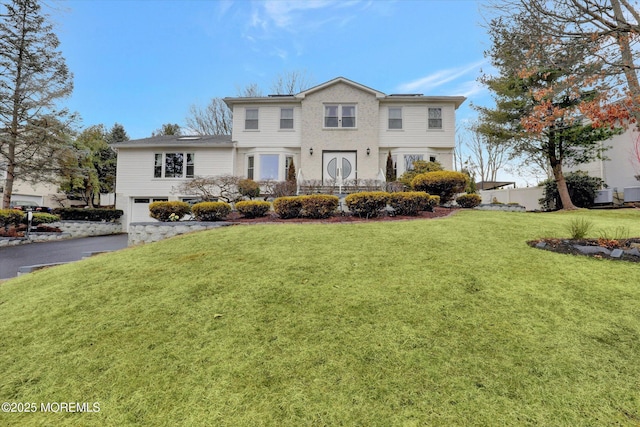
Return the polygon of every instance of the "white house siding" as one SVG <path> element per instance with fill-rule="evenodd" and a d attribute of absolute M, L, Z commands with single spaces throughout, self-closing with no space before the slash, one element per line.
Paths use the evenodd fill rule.
<path fill-rule="evenodd" d="M 607 158 L 607 160 L 598 160 L 590 163 L 578 165 L 570 168 L 565 168 L 569 171 L 581 170 L 592 176 L 603 179 L 609 188 L 618 190 L 616 191 L 622 194 L 625 187 L 636 187 L 640 186 L 640 181 L 636 180 L 634 176 L 640 174 L 640 164 L 634 160 L 633 151 L 634 145 L 640 136 L 640 134 L 633 124 L 623 134 L 615 136 L 609 140 L 603 142 L 603 146 L 611 147 L 603 153 Z"/>
<path fill-rule="evenodd" d="M 358 179 L 376 179 L 379 170 L 378 166 L 379 160 L 377 156 L 379 141 L 379 102 L 374 93 L 360 89 L 342 82 L 338 82 L 321 90 L 307 94 L 302 101 L 302 119 L 301 162 L 300 167 L 305 179 L 319 180 L 323 178 L 322 153 L 326 151 L 351 151 L 356 152 L 356 167 Z M 324 104 L 356 104 L 356 128 L 324 128 Z M 370 155 L 365 154 L 368 147 L 370 151 Z M 313 148 L 313 156 L 309 153 Z"/>
<path fill-rule="evenodd" d="M 177 152 L 194 153 L 194 175 L 199 176 L 212 176 L 228 174 L 233 174 L 233 148 L 191 147 L 186 144 L 182 147 L 156 148 L 152 147 L 134 148 L 120 148 L 118 152 L 117 177 L 116 208 L 124 211 L 122 222 L 128 227 L 134 209 L 141 210 L 140 206 L 134 207 L 133 199 L 143 199 L 166 198 L 170 200 L 179 200 L 190 195 L 177 193 L 177 188 L 189 179 L 173 178 L 154 178 L 154 153 Z"/>
<path fill-rule="evenodd" d="M 232 134 L 232 140 L 237 142 L 238 148 L 249 147 L 258 147 L 263 148 L 273 147 L 277 148 L 288 147 L 300 147 L 301 135 L 300 131 L 301 113 L 301 109 L 300 105 L 282 103 L 284 104 L 242 104 L 234 105 L 233 111 L 234 123 Z M 246 108 L 257 108 L 259 112 L 258 126 L 258 130 L 245 130 L 245 112 Z M 280 113 L 282 108 L 293 108 L 294 112 L 294 129 L 280 129 Z"/>
<path fill-rule="evenodd" d="M 455 146 L 455 105 L 437 104 L 418 105 L 394 104 L 385 102 L 380 105 L 379 122 L 380 147 L 386 148 L 401 147 L 423 147 L 446 148 Z M 403 125 L 403 130 L 388 129 L 388 107 L 402 107 Z M 442 108 L 443 129 L 428 129 L 428 108 Z"/>

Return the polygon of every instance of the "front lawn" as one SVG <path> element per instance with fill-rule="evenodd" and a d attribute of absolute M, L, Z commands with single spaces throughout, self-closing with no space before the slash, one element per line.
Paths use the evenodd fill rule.
<path fill-rule="evenodd" d="M 528 247 L 525 241 L 543 237 L 568 237 L 565 227 L 572 218 L 585 217 L 594 223 L 593 237 L 601 230 L 627 226 L 631 236 L 640 236 L 640 209 L 546 214 L 464 211 L 446 219 L 350 224 L 290 224 L 238 226 L 187 235 L 42 271 L 0 284 L 0 402 L 66 402 L 99 402 L 99 413 L 0 413 L 0 425 L 53 425 L 170 426 L 181 425 L 262 426 L 585 425 L 638 425 L 640 421 L 640 271 L 638 264 L 557 254 Z"/>

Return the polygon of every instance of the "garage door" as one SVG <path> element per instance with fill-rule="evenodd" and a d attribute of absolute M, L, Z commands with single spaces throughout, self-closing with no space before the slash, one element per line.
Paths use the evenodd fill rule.
<path fill-rule="evenodd" d="M 151 202 L 158 201 L 167 201 L 167 198 L 132 198 L 131 222 L 151 222 L 156 220 L 149 216 L 149 206 Z"/>

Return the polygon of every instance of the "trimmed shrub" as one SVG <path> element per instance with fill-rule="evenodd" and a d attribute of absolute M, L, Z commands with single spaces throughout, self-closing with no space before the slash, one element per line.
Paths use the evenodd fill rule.
<path fill-rule="evenodd" d="M 439 171 L 443 171 L 444 169 L 440 163 L 436 161 L 434 162 L 429 162 L 422 160 L 418 160 L 413 162 L 413 169 L 407 171 L 397 180 L 403 183 L 407 188 L 411 188 L 411 182 L 417 175 L 425 173 Z"/>
<path fill-rule="evenodd" d="M 241 179 L 238 184 L 238 190 L 240 194 L 246 197 L 252 198 L 260 196 L 260 188 L 259 184 L 251 179 Z"/>
<path fill-rule="evenodd" d="M 46 213 L 34 213 L 31 224 L 34 226 L 39 226 L 37 225 L 52 223 L 60 220 L 59 216 Z M 23 221 L 24 224 L 27 224 L 27 218 L 25 214 Z"/>
<path fill-rule="evenodd" d="M 434 212 L 433 211 L 435 207 L 440 205 L 440 197 L 436 195 L 429 195 L 429 200 L 427 206 L 425 210 L 430 212 Z"/>
<path fill-rule="evenodd" d="M 61 220 L 90 221 L 97 221 L 114 222 L 120 218 L 123 214 L 122 210 L 111 209 L 89 208 L 55 208 L 52 213 L 59 216 Z"/>
<path fill-rule="evenodd" d="M 565 174 L 565 179 L 571 200 L 576 207 L 587 208 L 593 206 L 595 198 L 599 189 L 604 185 L 604 181 L 599 178 L 590 176 L 584 172 L 578 171 Z M 538 201 L 544 210 L 562 209 L 563 207 L 559 194 L 556 181 L 554 180 L 546 180 L 541 184 L 544 188 L 543 197 Z"/>
<path fill-rule="evenodd" d="M 456 194 L 464 191 L 468 183 L 468 175 L 459 172 L 449 171 L 437 171 L 420 174 L 413 178 L 411 184 L 414 189 L 418 191 L 424 191 L 431 195 L 438 195 L 440 198 L 440 203 L 443 204 L 450 202 Z"/>
<path fill-rule="evenodd" d="M 349 210 L 355 215 L 361 217 L 369 218 L 377 216 L 383 208 L 385 208 L 389 200 L 390 194 L 386 192 L 376 191 L 378 192 L 369 192 L 353 193 L 345 197 L 345 202 Z"/>
<path fill-rule="evenodd" d="M 191 211 L 197 221 L 217 221 L 224 220 L 228 216 L 231 211 L 231 207 L 228 203 L 222 202 L 202 202 L 194 205 L 191 209 Z"/>
<path fill-rule="evenodd" d="M 25 216 L 26 216 L 24 212 L 19 210 L 13 209 L 0 209 L 0 227 L 4 227 L 6 228 L 11 225 L 16 226 L 20 224 Z"/>
<path fill-rule="evenodd" d="M 481 204 L 482 199 L 480 195 L 476 194 L 464 194 L 456 198 L 456 201 L 459 206 L 463 208 L 473 208 Z"/>
<path fill-rule="evenodd" d="M 271 204 L 266 201 L 240 201 L 235 204 L 236 208 L 241 215 L 246 218 L 250 218 L 263 217 L 270 210 Z"/>
<path fill-rule="evenodd" d="M 338 196 L 318 194 L 319 195 L 309 195 L 300 197 L 302 204 L 302 213 L 301 211 L 302 217 L 318 219 L 330 217 L 336 210 L 339 204 L 339 200 Z"/>
<path fill-rule="evenodd" d="M 285 219 L 296 218 L 301 216 L 302 206 L 302 196 L 298 197 L 294 196 L 288 197 L 280 197 L 275 199 L 273 203 L 274 210 L 279 217 Z"/>
<path fill-rule="evenodd" d="M 154 202 L 149 205 L 150 216 L 153 218 L 163 222 L 168 222 L 172 214 L 180 219 L 191 212 L 191 208 L 188 203 L 179 201 L 157 201 L 159 202 Z"/>
<path fill-rule="evenodd" d="M 389 197 L 389 205 L 393 208 L 396 215 L 407 215 L 412 216 L 416 215 L 421 211 L 427 210 L 431 196 L 424 192 L 397 192 L 395 193 L 391 193 Z"/>

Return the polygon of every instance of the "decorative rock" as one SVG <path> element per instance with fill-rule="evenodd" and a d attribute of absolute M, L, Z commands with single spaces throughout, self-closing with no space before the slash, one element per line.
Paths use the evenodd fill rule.
<path fill-rule="evenodd" d="M 584 254 L 596 254 L 600 253 L 608 255 L 612 254 L 610 250 L 606 248 L 598 246 L 592 246 L 574 245 L 574 249 L 575 248 Z"/>
<path fill-rule="evenodd" d="M 546 247 L 547 245 L 547 243 L 543 241 L 540 242 L 536 244 L 536 248 L 542 249 Z"/>
<path fill-rule="evenodd" d="M 611 252 L 610 256 L 613 258 L 620 258 L 624 253 L 625 252 L 621 249 L 613 249 Z"/>
<path fill-rule="evenodd" d="M 630 255 L 640 257 L 640 250 L 637 248 L 639 247 L 633 247 L 633 249 L 624 251 L 628 255 Z"/>

